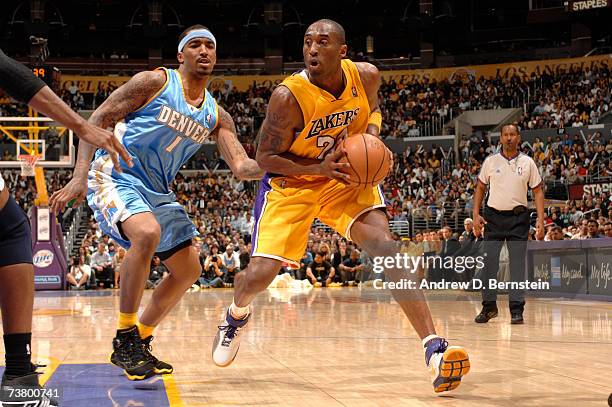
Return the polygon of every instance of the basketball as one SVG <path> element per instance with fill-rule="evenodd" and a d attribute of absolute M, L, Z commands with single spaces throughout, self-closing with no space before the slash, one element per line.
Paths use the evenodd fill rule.
<path fill-rule="evenodd" d="M 347 181 L 351 187 L 361 187 L 365 188 L 375 186 L 381 183 L 388 174 L 390 167 L 390 158 L 388 149 L 380 139 L 370 134 L 365 133 L 350 136 L 341 141 L 338 147 L 346 149 L 346 156 L 342 158 L 339 162 L 348 162 L 352 167 L 343 171 L 349 174 L 351 178 Z"/>

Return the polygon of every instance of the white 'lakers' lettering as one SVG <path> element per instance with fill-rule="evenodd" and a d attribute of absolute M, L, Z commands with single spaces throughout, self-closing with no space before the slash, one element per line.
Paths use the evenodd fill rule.
<path fill-rule="evenodd" d="M 339 127 L 347 126 L 352 122 L 359 112 L 360 108 L 355 108 L 354 110 L 350 110 L 346 111 L 338 112 L 328 115 L 325 117 L 313 120 L 311 129 L 305 139 L 308 139 L 314 136 L 319 135 L 322 131 Z"/>
<path fill-rule="evenodd" d="M 180 113 L 165 105 L 161 109 L 157 117 L 157 121 L 167 126 L 188 138 L 197 143 L 202 144 L 211 132 L 205 127 L 196 121 Z"/>

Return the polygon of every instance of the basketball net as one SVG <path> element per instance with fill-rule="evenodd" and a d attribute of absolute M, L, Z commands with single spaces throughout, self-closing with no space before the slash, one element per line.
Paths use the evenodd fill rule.
<path fill-rule="evenodd" d="M 21 170 L 21 175 L 28 177 L 35 176 L 35 166 L 37 161 L 39 160 L 40 156 L 36 154 L 26 154 L 24 155 L 19 155 L 18 158 L 20 162 Z"/>

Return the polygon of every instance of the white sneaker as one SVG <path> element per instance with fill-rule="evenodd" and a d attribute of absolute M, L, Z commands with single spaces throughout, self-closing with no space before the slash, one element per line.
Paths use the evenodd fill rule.
<path fill-rule="evenodd" d="M 218 327 L 217 335 L 215 336 L 212 348 L 212 355 L 214 363 L 220 367 L 225 367 L 230 365 L 237 355 L 240 345 L 240 338 L 249 319 L 251 312 L 244 320 L 237 320 L 232 317 L 228 309 L 226 313 L 226 317 Z"/>
<path fill-rule="evenodd" d="M 470 369 L 469 357 L 465 349 L 459 346 L 449 346 L 446 340 L 438 337 L 430 340 L 426 346 L 426 361 L 432 376 L 432 382 L 435 393 L 453 390 L 460 385 L 462 377 L 468 373 Z"/>

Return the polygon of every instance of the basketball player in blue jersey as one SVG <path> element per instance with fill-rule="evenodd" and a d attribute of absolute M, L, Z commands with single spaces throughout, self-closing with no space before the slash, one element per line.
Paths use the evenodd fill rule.
<path fill-rule="evenodd" d="M 81 202 L 87 190 L 88 202 L 102 231 L 128 249 L 121 267 L 120 310 L 117 333 L 113 341 L 112 363 L 123 368 L 129 380 L 141 380 L 156 374 L 173 372 L 172 366 L 155 358 L 151 353 L 152 331 L 178 302 L 184 293 L 200 275 L 199 253 L 192 245 L 192 238 L 198 235 L 195 227 L 169 187 L 182 165 L 197 152 L 206 139 L 215 139 L 222 155 L 235 175 L 241 179 L 260 179 L 263 174 L 255 161 L 249 158 L 238 140 L 232 117 L 219 105 L 205 88 L 216 61 L 216 39 L 206 27 L 198 25 L 187 29 L 180 35 L 177 56 L 180 65 L 178 70 L 164 69 L 139 73 L 112 94 L 91 116 L 90 121 L 103 128 L 115 127 L 115 132 L 133 158 L 133 168 L 122 167 L 123 173 L 115 172 L 105 151 L 98 150 L 92 163 L 93 147 L 81 142 L 73 179 L 65 188 L 51 197 L 53 208 L 60 208 L 73 198 Z M 149 272 L 150 261 L 156 253 L 171 273 L 155 289 L 150 302 L 138 320 L 137 313 Z"/>

